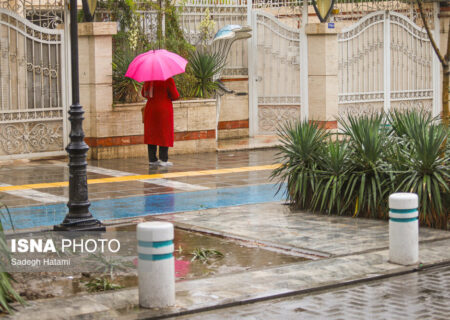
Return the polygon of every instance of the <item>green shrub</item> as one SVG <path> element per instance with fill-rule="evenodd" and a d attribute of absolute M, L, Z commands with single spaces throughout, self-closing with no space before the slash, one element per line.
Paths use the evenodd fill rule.
<path fill-rule="evenodd" d="M 446 228 L 449 214 L 449 189 L 450 173 L 448 143 L 448 131 L 443 125 L 432 123 L 429 118 L 423 118 L 418 112 L 413 114 L 397 115 L 391 116 L 394 119 L 402 118 L 408 120 L 404 122 L 404 130 L 405 134 L 401 137 L 396 136 L 392 137 L 398 142 L 393 144 L 394 155 L 391 159 L 395 173 L 395 192 L 410 192 L 417 193 L 419 197 L 419 204 L 420 220 L 424 225 L 442 228 Z"/>
<path fill-rule="evenodd" d="M 281 144 L 278 155 L 281 166 L 272 172 L 272 177 L 280 180 L 280 190 L 287 181 L 287 198 L 296 208 L 315 211 L 323 213 L 378 218 L 388 218 L 388 196 L 395 192 L 411 192 L 419 194 L 420 221 L 422 225 L 444 229 L 448 228 L 450 209 L 450 144 L 448 140 L 449 131 L 427 112 L 414 110 L 408 111 L 392 111 L 389 115 L 379 114 L 352 116 L 339 120 L 342 128 L 342 134 L 333 139 L 322 128 L 304 121 L 284 124 L 278 133 Z"/>
<path fill-rule="evenodd" d="M 191 53 L 189 60 L 190 67 L 192 68 L 193 74 L 196 78 L 196 82 L 193 87 L 193 92 L 195 97 L 206 98 L 212 96 L 215 91 L 218 87 L 218 82 L 213 78 L 220 73 L 224 66 L 222 59 L 219 54 L 210 53 L 205 51 L 200 50 L 196 50 Z"/>
<path fill-rule="evenodd" d="M 419 127 L 424 128 L 430 125 L 433 121 L 437 120 L 432 117 L 431 113 L 427 112 L 423 110 L 397 110 L 393 109 L 388 115 L 388 119 L 391 127 L 390 136 L 402 138 L 403 137 L 414 138 L 413 133 L 411 129 L 415 127 Z"/>
<path fill-rule="evenodd" d="M 329 214 L 336 213 L 341 216 L 348 207 L 350 203 L 343 198 L 345 187 L 348 181 L 348 177 L 351 169 L 350 166 L 350 151 L 348 141 L 339 141 L 339 137 L 336 137 L 336 140 L 329 142 L 322 157 L 319 158 L 319 164 L 316 177 L 317 181 L 315 191 L 313 195 L 312 208 L 315 211 L 325 212 Z"/>
<path fill-rule="evenodd" d="M 324 153 L 324 148 L 328 133 L 317 124 L 305 121 L 299 122 L 287 122 L 279 128 L 278 135 L 281 143 L 277 157 L 281 163 L 280 167 L 274 170 L 271 176 L 272 179 L 277 178 L 281 181 L 280 188 L 282 188 L 284 182 L 287 182 L 287 197 L 291 204 L 300 209 L 310 209 L 313 196 L 316 189 L 316 173 L 317 165 Z"/>
<path fill-rule="evenodd" d="M 176 86 L 181 98 L 185 98 L 194 97 L 194 88 L 195 84 L 197 81 L 194 75 L 193 74 L 189 64 L 188 64 L 186 68 L 186 72 L 178 75 L 174 76 L 174 79 Z"/>
<path fill-rule="evenodd" d="M 128 78 L 124 77 L 129 65 L 138 54 L 151 50 L 164 48 L 181 56 L 188 59 L 191 53 L 195 48 L 186 41 L 179 23 L 179 16 L 183 6 L 176 6 L 169 2 L 165 2 L 163 8 L 160 8 L 159 4 L 146 0 L 138 3 L 128 0 L 123 0 L 117 1 L 107 0 L 98 4 L 99 9 L 98 16 L 102 12 L 106 13 L 112 21 L 117 21 L 119 25 L 119 32 L 113 38 L 113 81 L 114 101 L 121 103 L 131 103 L 141 101 L 140 91 L 142 84 Z M 193 74 L 192 69 L 188 67 L 186 72 L 180 75 L 174 77 L 177 88 L 182 97 L 190 97 L 194 96 L 194 84 L 198 81 Z M 144 30 L 143 25 L 139 22 L 142 18 L 140 10 L 148 11 L 155 10 L 158 12 L 158 22 L 162 22 L 160 19 L 164 10 L 165 18 L 165 23 L 164 34 L 162 34 L 162 25 L 159 23 L 155 30 Z M 147 35 L 152 32 L 156 32 L 157 38 L 152 40 Z"/>
<path fill-rule="evenodd" d="M 14 289 L 11 284 L 14 280 L 10 273 L 6 272 L 3 263 L 7 263 L 10 259 L 10 255 L 5 236 L 4 231 L 2 220 L 4 217 L 3 213 L 0 213 L 0 311 L 4 312 L 11 313 L 13 309 L 10 304 L 15 301 L 24 304 L 24 300 L 20 296 Z M 11 216 L 7 206 L 0 202 L 0 209 L 4 208 L 5 209 L 12 227 L 14 227 L 12 223 Z"/>
<path fill-rule="evenodd" d="M 349 204 L 354 216 L 360 215 L 368 217 L 377 217 L 385 215 L 386 197 L 389 191 L 390 184 L 388 175 L 389 169 L 385 155 L 385 151 L 388 144 L 388 135 L 385 129 L 386 125 L 383 114 L 372 114 L 370 115 L 356 116 L 350 115 L 345 119 L 340 119 L 339 121 L 343 128 L 343 132 L 349 144 L 350 154 L 349 158 L 350 168 L 344 194 L 344 201 Z"/>
<path fill-rule="evenodd" d="M 140 93 L 142 84 L 133 79 L 124 76 L 127 70 L 129 65 L 133 60 L 135 56 L 134 52 L 128 49 L 123 50 L 118 50 L 114 52 L 113 59 L 112 67 L 113 71 L 113 98 L 115 102 L 126 103 L 132 103 L 137 102 L 142 100 Z"/>

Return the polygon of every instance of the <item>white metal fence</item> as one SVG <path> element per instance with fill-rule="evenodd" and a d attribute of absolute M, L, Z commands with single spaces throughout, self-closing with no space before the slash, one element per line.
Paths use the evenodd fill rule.
<path fill-rule="evenodd" d="M 58 25 L 64 23 L 64 8 L 65 0 L 0 0 L 0 8 L 9 10 L 21 16 L 34 24 L 45 28 L 54 29 Z"/>
<path fill-rule="evenodd" d="M 8 5 L 15 4 L 10 8 L 3 2 L 0 11 L 0 159 L 8 159 L 20 157 L 45 156 L 61 154 L 65 153 L 64 148 L 67 141 L 66 114 L 67 106 L 65 85 L 64 30 L 45 28 L 39 25 L 55 27 L 48 19 L 31 21 L 25 18 L 31 11 L 34 18 L 38 12 L 36 8 L 32 9 L 27 1 L 19 2 L 23 6 L 18 6 L 10 0 Z"/>
<path fill-rule="evenodd" d="M 356 111 L 381 110 L 388 111 L 391 107 L 418 107 L 425 108 L 431 111 L 433 100 L 433 54 L 430 42 L 426 33 L 413 22 L 401 14 L 388 11 L 379 11 L 367 15 L 357 23 L 343 30 L 339 37 L 339 114 Z"/>
<path fill-rule="evenodd" d="M 234 1 L 234 3 L 221 5 L 222 4 L 196 4 L 196 2 L 200 2 L 204 3 L 208 1 L 191 1 L 194 3 L 188 3 L 184 5 L 183 11 L 180 17 L 180 23 L 189 42 L 193 44 L 198 43 L 200 22 L 204 19 L 206 10 L 208 10 L 212 18 L 215 22 L 215 32 L 226 25 L 247 25 L 247 3 L 238 3 L 244 1 Z M 231 47 L 227 62 L 227 66 L 223 74 L 226 75 L 248 75 L 247 41 L 237 41 Z"/>
<path fill-rule="evenodd" d="M 63 154 L 67 139 L 65 115 L 67 106 L 65 78 L 67 53 L 63 53 L 65 40 L 63 31 L 54 28 L 64 22 L 64 0 L 0 0 L 0 159 L 33 155 Z M 339 113 L 407 106 L 420 106 L 429 109 L 437 95 L 439 68 L 433 55 L 428 38 L 421 27 L 413 0 L 374 1 L 369 2 L 338 0 L 336 6 L 340 12 L 331 18 L 351 25 L 339 35 Z M 175 4 L 181 9 L 180 23 L 187 40 L 194 44 L 198 42 L 200 24 L 208 10 L 215 23 L 215 31 L 228 24 L 246 25 L 251 23 L 253 30 L 252 46 L 248 49 L 246 40 L 235 42 L 231 48 L 225 75 L 249 75 L 250 107 L 250 130 L 252 134 L 274 133 L 281 120 L 305 117 L 307 102 L 306 37 L 303 28 L 313 11 L 309 0 L 188 0 Z M 151 34 L 155 32 L 156 12 L 151 10 L 141 10 L 143 27 Z M 426 13 L 431 25 L 436 27 L 436 4 L 426 4 Z"/>
<path fill-rule="evenodd" d="M 284 25 L 273 16 L 262 11 L 255 11 L 253 22 L 253 45 L 252 52 L 253 74 L 249 79 L 254 82 L 254 93 L 257 106 L 257 134 L 272 134 L 276 132 L 277 127 L 282 121 L 300 118 L 301 95 L 300 76 L 302 69 L 300 62 L 301 33 L 299 29 L 294 29 Z"/>
<path fill-rule="evenodd" d="M 369 14 L 379 11 L 387 11 L 400 13 L 417 24 L 419 19 L 419 14 L 416 0 L 394 0 L 384 1 L 386 0 L 374 1 L 336 0 L 334 8 L 338 11 L 333 18 L 338 21 L 349 21 L 356 22 L 363 18 Z M 424 1 L 424 12 L 431 26 L 433 24 L 435 8 L 434 7 L 433 1 Z"/>
<path fill-rule="evenodd" d="M 199 0 L 191 0 L 183 2 L 177 2 L 175 5 L 179 13 L 179 22 L 184 34 L 186 40 L 193 45 L 198 45 L 200 42 L 200 24 L 205 17 L 207 10 L 215 24 L 215 28 L 214 33 L 226 25 L 247 25 L 248 16 L 247 15 L 247 2 L 236 0 L 221 0 L 217 1 Z M 246 41 L 238 41 L 233 44 L 231 48 L 223 75 L 248 75 L 248 50 Z M 157 10 L 138 10 L 141 16 L 141 24 L 149 39 L 156 42 L 157 16 Z"/>

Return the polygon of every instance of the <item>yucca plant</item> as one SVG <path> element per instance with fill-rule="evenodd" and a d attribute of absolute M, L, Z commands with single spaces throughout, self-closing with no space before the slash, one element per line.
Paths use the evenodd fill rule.
<path fill-rule="evenodd" d="M 317 123 L 310 123 L 307 121 L 299 122 L 286 122 L 279 128 L 277 133 L 281 143 L 277 157 L 277 161 L 281 162 L 281 166 L 273 171 L 271 177 L 273 179 L 279 179 L 280 183 L 279 187 L 279 191 L 284 187 L 284 183 L 287 183 L 286 195 L 291 204 L 297 208 L 302 209 L 310 209 L 313 196 L 316 189 L 316 170 L 318 163 L 323 155 L 328 134 L 325 129 L 321 128 Z"/>
<path fill-rule="evenodd" d="M 134 52 L 129 49 L 119 49 L 114 52 L 112 65 L 113 75 L 113 96 L 115 102 L 126 103 L 133 103 L 141 101 L 142 99 L 140 92 L 142 85 L 143 84 L 135 80 L 124 76 L 127 71 L 129 65 L 133 60 L 135 56 Z"/>
<path fill-rule="evenodd" d="M 401 137 L 405 136 L 410 138 L 414 138 L 412 135 L 411 128 L 415 127 L 419 127 L 424 128 L 428 126 L 433 123 L 437 119 L 433 117 L 431 113 L 427 111 L 423 110 L 398 110 L 394 109 L 388 113 L 388 120 L 391 127 L 390 134 L 397 137 Z"/>
<path fill-rule="evenodd" d="M 385 150 L 388 143 L 388 135 L 385 129 L 386 125 L 383 114 L 374 113 L 370 115 L 365 115 L 359 116 L 349 115 L 346 119 L 342 118 L 339 121 L 343 128 L 343 132 L 349 142 L 350 154 L 349 160 L 350 166 L 349 174 L 344 193 L 344 202 L 351 204 L 352 215 L 355 216 L 361 215 L 367 217 L 381 217 L 385 215 L 386 199 L 387 194 L 392 190 L 392 186 L 390 182 L 391 178 L 387 173 L 389 172 L 389 167 L 386 161 Z"/>
<path fill-rule="evenodd" d="M 14 289 L 11 284 L 14 280 L 9 272 L 5 272 L 4 262 L 5 263 L 9 262 L 10 258 L 9 250 L 4 233 L 3 223 L 2 221 L 5 216 L 1 210 L 0 213 L 0 311 L 4 312 L 11 313 L 13 309 L 10 304 L 15 301 L 23 304 L 24 300 L 20 296 Z M 12 228 L 14 227 L 12 223 L 11 216 L 7 206 L 0 202 L 0 210 L 4 209 L 8 215 L 10 223 Z"/>
<path fill-rule="evenodd" d="M 317 180 L 316 190 L 313 196 L 312 206 L 313 210 L 317 210 L 321 212 L 326 212 L 329 214 L 335 214 L 342 215 L 349 204 L 343 198 L 345 187 L 348 181 L 348 176 L 350 172 L 350 151 L 347 141 L 340 141 L 338 136 L 334 141 L 330 141 L 327 146 L 324 154 L 320 158 L 316 176 Z"/>
<path fill-rule="evenodd" d="M 222 70 L 225 64 L 222 57 L 218 54 L 206 52 L 201 50 L 197 50 L 192 52 L 189 59 L 189 63 L 192 69 L 193 74 L 197 81 L 195 85 L 193 90 L 196 97 L 204 98 L 208 98 L 213 94 L 218 87 L 218 83 L 215 78 Z"/>
<path fill-rule="evenodd" d="M 420 220 L 424 225 L 440 228 L 447 228 L 448 214 L 449 216 L 450 171 L 448 145 L 448 130 L 442 124 L 433 124 L 423 125 L 423 120 L 416 116 L 412 121 L 406 123 L 406 134 L 403 139 L 394 148 L 394 153 L 395 157 L 392 161 L 396 175 L 395 184 L 397 192 L 410 192 L 417 193 L 419 197 L 419 204 Z M 407 148 L 403 147 L 408 144 Z"/>

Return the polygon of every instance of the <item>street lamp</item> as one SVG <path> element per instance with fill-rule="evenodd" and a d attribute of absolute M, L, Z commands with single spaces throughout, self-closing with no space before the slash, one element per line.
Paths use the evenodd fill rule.
<path fill-rule="evenodd" d="M 96 8 L 97 4 L 97 0 L 82 0 L 82 3 L 84 15 L 84 20 L 87 22 L 92 22 L 94 19 L 94 15 Z"/>
<path fill-rule="evenodd" d="M 316 13 L 321 23 L 322 22 L 326 22 L 331 12 L 335 2 L 335 0 L 313 0 L 312 3 Z"/>
<path fill-rule="evenodd" d="M 69 111 L 69 120 L 71 124 L 70 138 L 70 142 L 66 149 L 69 155 L 69 200 L 67 204 L 69 211 L 62 223 L 54 226 L 54 231 L 103 231 L 106 229 L 99 220 L 95 219 L 89 211 L 90 202 L 88 198 L 87 175 L 86 171 L 87 163 L 87 154 L 89 147 L 84 141 L 84 134 L 82 124 L 84 112 L 80 103 L 79 80 L 78 36 L 77 9 L 77 0 L 70 0 L 70 26 L 71 48 L 72 96 L 72 104 Z"/>

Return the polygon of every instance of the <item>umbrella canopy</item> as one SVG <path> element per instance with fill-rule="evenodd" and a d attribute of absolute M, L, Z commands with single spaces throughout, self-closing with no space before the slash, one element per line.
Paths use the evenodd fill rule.
<path fill-rule="evenodd" d="M 163 81 L 175 75 L 185 72 L 187 60 L 176 54 L 163 49 L 158 50 L 151 50 L 139 55 L 131 62 L 125 75 L 125 76 L 133 79 L 139 82 L 148 81 L 156 81 L 158 80 Z"/>

